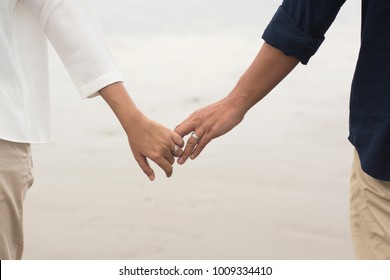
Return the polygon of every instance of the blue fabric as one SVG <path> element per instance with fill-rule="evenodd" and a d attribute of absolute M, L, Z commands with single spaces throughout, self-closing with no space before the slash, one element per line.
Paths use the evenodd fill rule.
<path fill-rule="evenodd" d="M 390 0 L 362 0 L 362 21 L 361 46 L 351 90 L 350 109 L 350 132 L 349 139 L 358 151 L 363 170 L 372 177 L 390 182 Z M 284 0 L 263 34 L 263 39 L 271 45 L 281 50 L 285 54 L 297 57 L 303 64 L 307 64 L 309 60 L 317 51 L 324 39 L 324 35 L 334 20 L 345 0 Z"/>

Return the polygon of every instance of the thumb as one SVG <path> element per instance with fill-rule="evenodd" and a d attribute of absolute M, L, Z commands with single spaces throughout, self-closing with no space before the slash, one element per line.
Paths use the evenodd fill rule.
<path fill-rule="evenodd" d="M 194 125 L 190 124 L 188 121 L 184 121 L 176 127 L 174 131 L 177 134 L 182 137 L 186 136 L 194 130 Z M 179 144 L 178 142 L 177 144 Z M 184 143 L 183 144 L 184 146 Z"/>

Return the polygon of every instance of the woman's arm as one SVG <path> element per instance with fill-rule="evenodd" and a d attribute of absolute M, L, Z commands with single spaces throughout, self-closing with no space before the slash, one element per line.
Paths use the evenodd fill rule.
<path fill-rule="evenodd" d="M 143 171 L 148 176 L 150 180 L 154 180 L 155 175 L 147 160 L 149 158 L 161 167 L 165 171 L 167 178 L 172 175 L 173 169 L 174 157 L 172 153 L 176 145 L 183 147 L 184 143 L 183 139 L 177 134 L 155 122 L 147 118 L 135 105 L 122 83 L 114 83 L 102 89 L 99 93 L 111 108 L 119 120 L 127 135 L 130 146 L 133 153 L 134 157 Z M 177 151 L 175 155 L 180 156 L 181 151 Z"/>
<path fill-rule="evenodd" d="M 58 54 L 79 91 L 80 95 L 84 98 L 101 95 L 117 116 L 127 135 L 131 149 L 135 158 L 142 169 L 150 179 L 154 181 L 155 175 L 153 169 L 148 165 L 147 157 L 157 163 L 165 172 L 168 177 L 172 175 L 174 159 L 171 150 L 176 150 L 175 156 L 181 155 L 182 149 L 175 149 L 175 145 L 181 147 L 185 144 L 180 136 L 159 124 L 148 119 L 135 105 L 122 83 L 122 79 L 104 39 L 104 37 L 97 20 L 89 8 L 86 0 L 18 0 L 33 15 Z"/>

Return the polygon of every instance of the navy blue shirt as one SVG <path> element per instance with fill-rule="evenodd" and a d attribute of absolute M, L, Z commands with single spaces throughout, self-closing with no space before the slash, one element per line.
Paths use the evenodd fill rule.
<path fill-rule="evenodd" d="M 350 130 L 349 139 L 358 151 L 363 170 L 372 177 L 390 182 L 390 0 L 362 0 L 362 19 L 361 46 L 351 90 L 350 107 Z M 309 60 L 316 52 L 324 40 L 324 35 L 334 20 L 345 0 L 284 0 L 263 34 L 263 39 L 269 44 L 281 50 L 284 54 L 297 57 L 303 64 L 307 64 Z"/>

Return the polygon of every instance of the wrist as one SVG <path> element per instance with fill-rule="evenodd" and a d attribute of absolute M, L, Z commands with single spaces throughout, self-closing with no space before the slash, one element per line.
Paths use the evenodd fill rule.
<path fill-rule="evenodd" d="M 246 89 L 242 88 L 236 86 L 225 99 L 227 104 L 228 108 L 234 111 L 238 114 L 244 116 L 255 103 L 251 102 L 252 99 L 255 93 L 251 91 Z"/>
<path fill-rule="evenodd" d="M 140 124 L 144 124 L 147 119 L 141 111 L 137 107 L 128 94 L 122 83 L 115 83 L 104 88 L 99 93 L 111 108 L 117 117 L 121 125 L 125 131 L 128 136 L 136 134 Z"/>
<path fill-rule="evenodd" d="M 147 119 L 145 115 L 137 108 L 132 108 L 132 110 L 129 110 L 125 118 L 122 119 L 121 124 L 125 132 L 128 136 L 130 139 L 132 135 L 136 134 L 139 129 L 140 125 L 142 127 L 145 122 Z"/>

